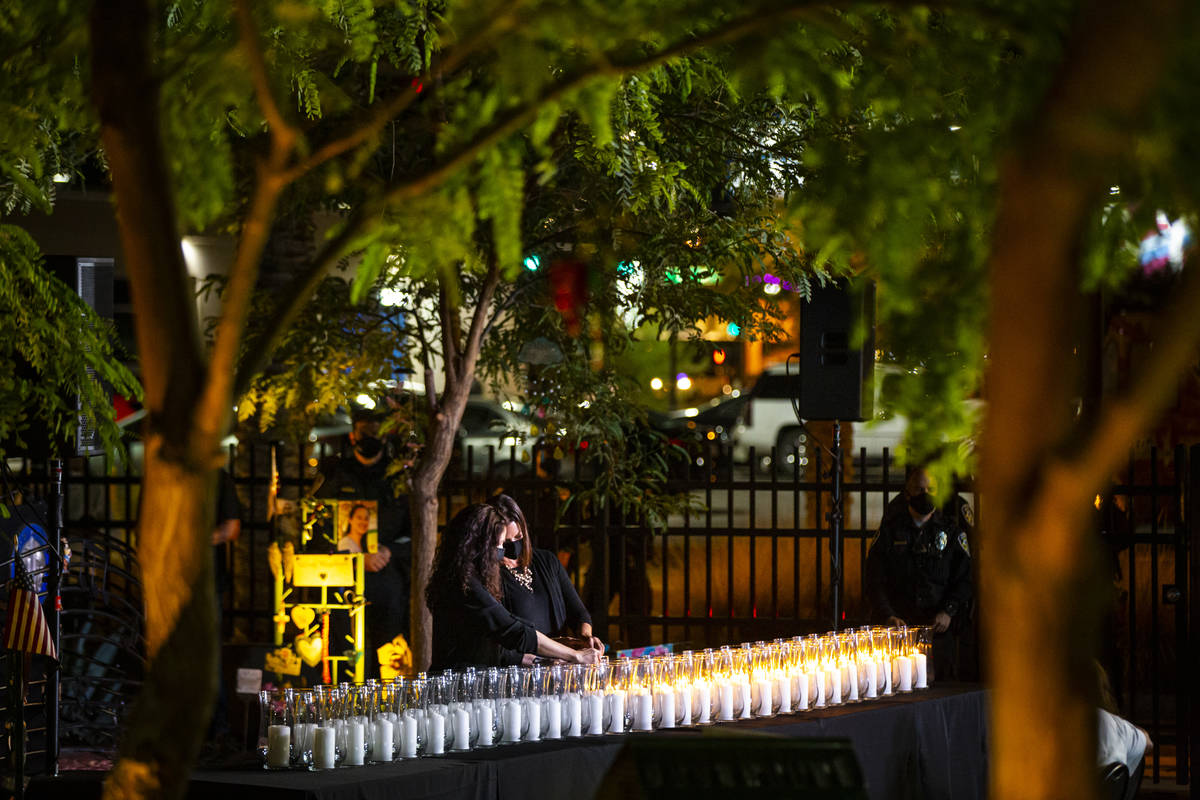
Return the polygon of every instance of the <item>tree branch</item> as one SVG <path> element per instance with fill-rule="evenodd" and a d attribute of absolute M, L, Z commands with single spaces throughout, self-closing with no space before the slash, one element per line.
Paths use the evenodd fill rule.
<path fill-rule="evenodd" d="M 465 350 L 465 359 L 468 363 L 464 365 L 464 373 L 473 375 L 474 365 L 480 351 L 483 338 L 488 328 L 488 312 L 500 279 L 500 272 L 498 260 L 493 252 L 489 262 L 488 269 L 473 316 L 467 339 Z"/>
<path fill-rule="evenodd" d="M 274 149 L 290 152 L 298 136 L 298 132 L 284 117 L 275 99 L 255 23 L 247 0 L 235 0 L 235 10 L 239 31 L 239 37 L 250 68 L 250 74 L 257 100 L 267 122 Z"/>
<path fill-rule="evenodd" d="M 288 182 L 293 181 L 321 165 L 367 142 L 410 106 L 418 98 L 418 90 L 411 86 L 379 106 L 365 121 L 353 126 L 349 132 L 323 145 L 306 158 L 291 167 L 284 176 Z M 516 12 L 525 0 L 513 0 L 504 11 L 491 17 L 489 23 L 446 55 L 440 67 L 441 71 L 453 71 L 459 67 L 491 37 L 510 26 Z"/>
<path fill-rule="evenodd" d="M 368 224 L 360 213 L 350 218 L 340 231 L 322 246 L 308 268 L 295 279 L 283 292 L 283 296 L 271 317 L 257 337 L 250 342 L 238 367 L 233 391 L 235 400 L 245 393 L 254 377 L 265 367 L 271 354 L 283 333 L 292 325 L 313 294 L 330 267 L 340 259 L 344 252 Z"/>
<path fill-rule="evenodd" d="M 768 12 L 753 12 L 728 24 L 639 58 L 622 61 L 603 55 L 597 58 L 590 67 L 549 85 L 543 93 L 501 116 L 442 162 L 390 188 L 382 199 L 382 203 L 392 203 L 418 196 L 443 182 L 447 177 L 472 160 L 480 153 L 530 123 L 541 108 L 562 98 L 601 77 L 616 77 L 650 69 L 674 59 L 705 48 L 728 43 L 774 23 L 804 16 L 817 4 L 803 1 L 793 5 L 788 4 Z"/>
<path fill-rule="evenodd" d="M 415 303 L 412 312 L 412 316 L 415 321 L 416 334 L 420 345 L 419 357 L 422 365 L 425 383 L 427 404 L 431 416 L 436 416 L 438 409 L 438 399 L 434 386 L 432 365 L 430 361 L 431 347 L 427 338 L 425 328 L 425 321 L 420 312 L 419 303 Z"/>
<path fill-rule="evenodd" d="M 235 395 L 243 393 L 254 375 L 263 368 L 282 331 L 292 323 L 327 270 L 348 246 L 388 204 L 413 197 L 433 189 L 487 148 L 514 132 L 533 118 L 540 108 L 602 76 L 627 74 L 656 66 L 672 59 L 703 48 L 732 41 L 753 31 L 781 20 L 802 16 L 817 4 L 811 0 L 803 0 L 795 5 L 787 4 L 773 11 L 752 13 L 703 35 L 691 38 L 642 58 L 619 62 L 606 59 L 595 67 L 553 84 L 540 96 L 510 111 L 440 164 L 417 174 L 391 188 L 382 196 L 365 204 L 347 220 L 340 233 L 323 248 L 310 267 L 285 290 L 277 310 L 262 334 L 250 346 L 238 372 L 235 388 Z M 390 121 L 381 114 L 369 123 L 378 129 Z M 281 180 L 290 180 L 298 175 L 294 168 L 281 175 Z"/>
<path fill-rule="evenodd" d="M 450 306 L 447 288 L 445 284 L 446 278 L 444 273 L 438 272 L 438 308 L 442 332 L 443 356 L 446 374 L 446 393 L 451 392 L 461 377 L 458 342 L 460 334 L 458 327 L 459 322 L 458 315 L 454 313 Z"/>

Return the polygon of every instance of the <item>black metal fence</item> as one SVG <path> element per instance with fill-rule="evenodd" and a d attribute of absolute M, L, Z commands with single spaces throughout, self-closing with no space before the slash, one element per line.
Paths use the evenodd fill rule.
<path fill-rule="evenodd" d="M 668 491 L 686 493 L 693 507 L 666 520 L 666 529 L 656 533 L 641 519 L 611 506 L 572 504 L 561 510 L 572 483 L 469 467 L 447 476 L 439 492 L 442 525 L 461 507 L 503 489 L 514 495 L 526 513 L 537 545 L 559 552 L 595 620 L 597 634 L 616 647 L 671 642 L 699 647 L 825 630 L 833 626 L 829 464 L 819 453 L 804 471 L 761 471 L 756 453 L 738 464 L 726 452 L 695 458 L 669 480 Z M 1200 501 L 1200 447 L 1135 455 L 1106 495 L 1097 499 L 1097 531 L 1112 555 L 1114 600 L 1108 623 L 1110 645 L 1103 656 L 1125 715 L 1147 729 L 1158 746 L 1146 773 L 1151 781 L 1191 784 L 1189 765 L 1196 763 L 1196 706 L 1190 680 L 1200 673 L 1200 655 L 1189 633 L 1200 608 L 1193 587 L 1200 576 L 1197 546 L 1200 523 L 1186 512 Z M 134 467 L 97 458 L 70 466 L 65 520 L 76 554 L 64 588 L 63 741 L 112 739 L 124 705 L 140 681 L 140 590 L 134 558 L 138 478 Z M 225 642 L 264 643 L 271 640 L 271 584 L 265 552 L 272 539 L 294 535 L 293 514 L 267 514 L 273 450 L 283 506 L 304 496 L 321 454 L 306 443 L 293 447 L 259 444 L 230 449 L 229 462 L 243 507 L 242 537 L 219 552 L 234 580 L 222 603 Z M 864 596 L 866 554 L 885 505 L 903 488 L 903 471 L 887 456 L 860 451 L 848 459 L 843 493 L 842 624 L 857 624 L 868 616 Z M 502 464 L 510 471 L 521 459 L 513 453 L 470 454 L 454 464 Z M 980 517 L 979 498 L 965 491 Z M 11 696 L 0 704 L 11 711 Z"/>

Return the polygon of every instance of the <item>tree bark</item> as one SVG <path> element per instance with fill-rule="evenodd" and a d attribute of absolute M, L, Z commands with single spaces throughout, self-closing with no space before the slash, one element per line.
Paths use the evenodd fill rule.
<path fill-rule="evenodd" d="M 148 663 L 145 681 L 122 731 L 119 757 L 104 785 L 105 800 L 182 797 L 208 727 L 217 687 L 216 619 L 212 548 L 201 532 L 213 529 L 215 506 L 215 477 L 208 468 L 198 469 L 163 459 L 161 445 L 154 436 L 147 444 L 137 551 L 145 593 L 145 629 Z"/>
<path fill-rule="evenodd" d="M 488 327 L 487 322 L 500 275 L 499 266 L 493 254 L 464 341 L 459 329 L 460 311 L 447 305 L 448 292 L 443 287 L 440 293 L 439 312 L 445 367 L 445 386 L 439 402 L 430 402 L 433 410 L 430 431 L 413 479 L 411 500 L 413 529 L 410 609 L 411 641 L 415 670 L 427 670 L 432 658 L 432 618 L 425 601 L 425 592 L 432 570 L 437 541 L 437 523 L 438 511 L 437 490 L 448 466 L 474 378 L 474 372 Z M 426 390 L 433 392 L 431 381 Z"/>
<path fill-rule="evenodd" d="M 1078 440 L 1101 435 L 1076 426 L 1070 411 L 1080 381 L 1068 347 L 1075 339 L 1070 309 L 1080 307 L 1078 246 L 1088 217 L 1106 195 L 1105 172 L 1113 160 L 1130 157 L 1134 115 L 1157 85 L 1166 48 L 1162 34 L 1178 16 L 1181 4 L 1168 0 L 1147 4 L 1112 0 L 1087 7 L 1073 31 L 1058 77 L 1031 125 L 1003 166 L 990 266 L 991 293 L 987 421 L 983 438 L 981 488 L 988 505 L 980 549 L 981 591 L 988 676 L 994 692 L 991 708 L 991 796 L 998 798 L 1055 798 L 1094 795 L 1098 785 L 1096 763 L 1096 680 L 1092 660 L 1096 651 L 1105 578 L 1089 526 L 1092 499 L 1109 477 L 1079 459 L 1078 453 L 1097 454 Z M 1105 438 L 1106 458 L 1131 446 L 1135 430 Z"/>
<path fill-rule="evenodd" d="M 183 262 L 159 114 L 159 86 L 152 72 L 150 48 L 152 10 L 144 0 L 96 0 L 92 15 L 92 86 L 105 153 L 111 170 L 126 271 L 131 281 L 139 356 L 148 414 L 143 483 L 136 546 L 144 589 L 147 674 L 123 733 L 118 760 L 104 785 L 105 798 L 181 797 L 205 733 L 217 687 L 215 605 L 210 537 L 215 513 L 214 495 L 220 426 L 213 421 L 228 417 L 231 402 L 228 397 L 202 405 L 205 365 L 190 282 Z"/>

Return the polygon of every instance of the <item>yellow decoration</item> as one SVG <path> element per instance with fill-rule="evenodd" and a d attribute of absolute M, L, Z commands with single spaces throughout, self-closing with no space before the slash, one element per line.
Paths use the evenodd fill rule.
<path fill-rule="evenodd" d="M 267 557 L 269 569 L 273 577 L 279 578 L 282 574 L 282 554 L 277 542 L 271 542 L 268 548 Z"/>
<path fill-rule="evenodd" d="M 301 632 L 305 632 L 315 619 L 316 614 L 313 608 L 308 606 L 294 606 L 291 611 L 291 620 Z"/>
<path fill-rule="evenodd" d="M 310 639 L 300 634 L 300 636 L 295 637 L 294 643 L 296 651 L 305 664 L 311 667 L 315 666 L 321 662 L 322 652 L 322 640 L 319 636 L 315 636 Z"/>
<path fill-rule="evenodd" d="M 284 544 L 282 548 L 282 565 L 283 575 L 285 582 L 290 583 L 292 579 L 295 557 L 294 544 L 289 541 Z"/>
<path fill-rule="evenodd" d="M 556 460 L 560 460 L 564 458 L 564 452 L 560 447 L 556 447 L 553 453 L 553 458 Z"/>
<path fill-rule="evenodd" d="M 412 669 L 413 658 L 411 649 L 403 635 L 397 635 L 393 640 L 377 649 L 377 653 L 380 666 L 380 679 L 387 681 L 401 675 L 409 674 Z"/>
<path fill-rule="evenodd" d="M 301 659 L 291 648 L 282 647 L 265 655 L 264 670 L 284 675 L 299 675 L 301 666 Z"/>

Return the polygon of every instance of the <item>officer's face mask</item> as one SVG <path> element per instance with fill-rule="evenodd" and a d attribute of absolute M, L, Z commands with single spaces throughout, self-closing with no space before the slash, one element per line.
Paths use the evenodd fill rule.
<path fill-rule="evenodd" d="M 916 515 L 925 516 L 933 512 L 935 505 L 932 496 L 925 491 L 909 498 L 909 506 Z"/>
<path fill-rule="evenodd" d="M 383 447 L 383 443 L 379 438 L 372 436 L 364 436 L 355 443 L 355 452 L 361 459 L 368 462 L 374 460 L 382 453 Z"/>
<path fill-rule="evenodd" d="M 504 541 L 502 548 L 503 557 L 512 560 L 517 560 L 523 552 L 523 547 L 524 543 L 521 538 L 516 540 L 508 540 Z"/>

